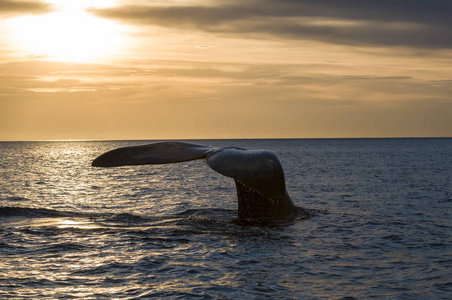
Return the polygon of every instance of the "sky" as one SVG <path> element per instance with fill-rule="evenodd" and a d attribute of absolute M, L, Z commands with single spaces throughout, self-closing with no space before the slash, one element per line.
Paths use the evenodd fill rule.
<path fill-rule="evenodd" d="M 171 0 L 141 1 L 77 0 L 31 1 L 0 0 L 0 141 L 32 140 L 117 139 L 206 139 L 239 138 L 347 138 L 370 137 L 452 137 L 452 17 L 452 1 L 446 0 L 245 0 Z"/>

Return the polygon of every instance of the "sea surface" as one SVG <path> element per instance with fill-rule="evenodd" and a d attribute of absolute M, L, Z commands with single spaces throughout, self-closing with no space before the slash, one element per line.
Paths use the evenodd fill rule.
<path fill-rule="evenodd" d="M 267 140 L 194 140 L 190 142 L 218 147 L 235 146 L 251 149 L 268 149 L 278 154 L 285 172 L 287 189 L 296 205 L 308 210 L 310 217 L 297 219 L 292 222 L 265 226 L 246 226 L 236 224 L 237 202 L 233 179 L 222 176 L 209 168 L 202 160 L 175 164 L 102 168 L 91 167 L 91 161 L 104 152 L 118 147 L 145 144 L 154 141 L 0 142 L 0 299 L 363 299 L 452 299 L 452 139 L 439 139 L 303 139 Z"/>

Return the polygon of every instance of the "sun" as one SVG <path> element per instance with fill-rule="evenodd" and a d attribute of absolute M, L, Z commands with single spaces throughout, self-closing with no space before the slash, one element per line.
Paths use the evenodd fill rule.
<path fill-rule="evenodd" d="M 59 61 L 78 62 L 98 62 L 109 59 L 120 50 L 121 46 L 125 44 L 123 32 L 122 28 L 117 24 L 111 21 L 95 17 L 87 12 L 82 6 L 67 5 L 54 12 L 48 14 L 36 16 L 23 16 L 14 18 L 9 20 L 8 25 L 10 33 L 10 37 L 17 51 L 25 55 L 44 56 L 51 60 Z"/>

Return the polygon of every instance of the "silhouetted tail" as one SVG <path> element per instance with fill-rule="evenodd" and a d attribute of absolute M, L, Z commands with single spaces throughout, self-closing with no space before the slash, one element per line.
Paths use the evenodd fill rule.
<path fill-rule="evenodd" d="M 215 171 L 225 176 L 233 178 L 236 182 L 239 205 L 239 217 L 246 219 L 273 218 L 284 218 L 292 214 L 296 209 L 292 201 L 286 191 L 284 173 L 278 157 L 273 152 L 261 150 L 255 151 L 250 151 L 240 148 L 231 147 L 216 149 L 206 146 L 182 142 L 161 142 L 147 145 L 120 148 L 104 153 L 92 162 L 92 166 L 99 167 L 111 167 L 129 165 L 159 164 L 174 163 L 206 158 L 206 163 Z"/>
<path fill-rule="evenodd" d="M 188 143 L 182 142 L 160 142 L 147 145 L 118 148 L 105 153 L 96 158 L 92 163 L 92 166 L 99 167 L 112 167 L 130 165 L 161 164 L 181 162 L 205 158 L 213 149 L 211 147 Z"/>

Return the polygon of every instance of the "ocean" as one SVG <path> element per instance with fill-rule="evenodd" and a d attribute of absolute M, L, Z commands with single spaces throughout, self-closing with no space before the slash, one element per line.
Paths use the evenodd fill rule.
<path fill-rule="evenodd" d="M 452 221 L 451 212 L 452 190 L 452 138 L 410 139 L 285 139 L 263 140 L 193 140 L 189 142 L 218 147 L 235 146 L 251 149 L 267 149 L 277 154 L 285 171 L 287 190 L 296 205 L 308 211 L 310 216 L 285 223 L 262 226 L 236 224 L 237 202 L 234 181 L 213 171 L 202 160 L 174 164 L 101 168 L 91 167 L 91 161 L 103 152 L 119 147 L 151 143 L 151 141 L 0 142 L 0 299 L 7 299 L 370 299 L 452 299 Z"/>

